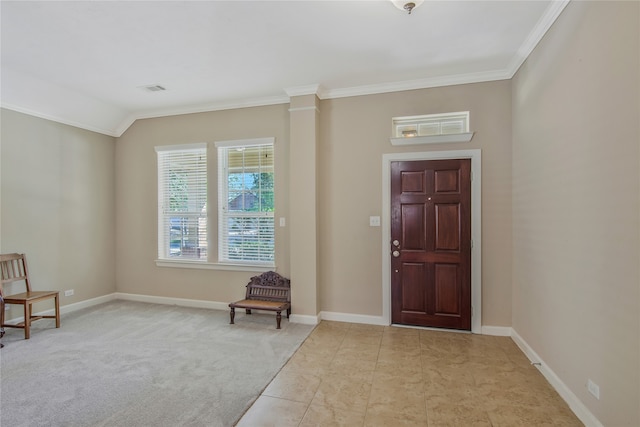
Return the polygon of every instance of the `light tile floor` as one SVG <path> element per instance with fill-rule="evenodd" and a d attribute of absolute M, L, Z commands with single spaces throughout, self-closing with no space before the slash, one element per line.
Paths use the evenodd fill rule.
<path fill-rule="evenodd" d="M 237 427 L 279 426 L 429 426 L 579 426 L 583 425 L 559 396 L 510 338 L 405 328 L 375 326 L 323 321 L 316 328 L 238 423 Z"/>

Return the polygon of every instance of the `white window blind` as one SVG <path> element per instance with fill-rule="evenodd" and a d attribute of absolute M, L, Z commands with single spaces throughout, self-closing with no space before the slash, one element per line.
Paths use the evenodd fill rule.
<path fill-rule="evenodd" d="M 219 182 L 219 261 L 252 264 L 273 264 L 274 260 L 274 154 L 273 137 L 256 140 L 218 142 Z"/>
<path fill-rule="evenodd" d="M 158 158 L 158 190 L 159 212 L 158 253 L 159 259 L 185 259 L 207 261 L 207 161 L 206 144 L 194 144 L 184 146 L 156 147 Z"/>
<path fill-rule="evenodd" d="M 460 112 L 401 117 L 395 117 L 392 119 L 394 136 L 398 138 L 408 138 L 420 136 L 449 135 L 467 133 L 469 132 L 469 111 Z"/>

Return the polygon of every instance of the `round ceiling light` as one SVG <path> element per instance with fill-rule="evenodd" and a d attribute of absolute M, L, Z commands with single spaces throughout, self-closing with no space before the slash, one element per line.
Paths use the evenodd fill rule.
<path fill-rule="evenodd" d="M 391 0 L 392 3 L 399 9 L 408 12 L 408 14 L 411 14 L 412 10 L 421 5 L 424 1 L 425 0 L 414 0 L 410 1 L 404 0 Z"/>

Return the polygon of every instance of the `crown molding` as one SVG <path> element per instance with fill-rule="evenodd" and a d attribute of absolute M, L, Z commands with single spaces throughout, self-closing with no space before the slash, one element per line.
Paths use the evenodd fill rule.
<path fill-rule="evenodd" d="M 554 23 L 571 0 L 552 0 L 545 12 L 518 50 L 508 67 L 509 78 L 513 77 L 538 44 L 550 28 Z"/>
<path fill-rule="evenodd" d="M 151 110 L 131 113 L 118 127 L 116 131 L 118 137 L 122 135 L 136 120 L 156 118 L 180 115 L 245 108 L 284 104 L 290 103 L 289 96 L 274 96 L 234 101 L 205 104 L 175 108 Z"/>
<path fill-rule="evenodd" d="M 317 95 L 321 90 L 321 85 L 317 84 L 311 84 L 309 85 L 300 86 L 285 88 L 284 90 L 286 94 L 290 97 L 309 95 Z"/>
<path fill-rule="evenodd" d="M 120 136 L 116 130 L 98 127 L 85 123 L 78 122 L 59 116 L 48 114 L 28 108 L 5 102 L 1 102 L 0 107 L 3 108 L 21 113 L 47 120 L 97 133 L 109 136 L 116 137 Z"/>
<path fill-rule="evenodd" d="M 136 119 L 149 118 L 189 114 L 225 110 L 247 108 L 281 104 L 285 104 L 289 102 L 289 96 L 273 96 L 266 97 L 215 103 L 196 105 L 198 106 L 188 106 L 175 108 L 151 110 L 144 111 L 139 113 L 135 113 Z"/>
<path fill-rule="evenodd" d="M 430 88 L 472 83 L 493 81 L 509 79 L 507 72 L 503 70 L 475 73 L 433 77 L 422 79 L 370 85 L 336 89 L 329 89 L 324 91 L 319 94 L 320 99 L 328 99 L 379 94 L 386 93 Z"/>
<path fill-rule="evenodd" d="M 542 17 L 520 47 L 511 61 L 505 69 L 487 71 L 475 73 L 428 77 L 421 79 L 387 83 L 342 88 L 328 89 L 319 84 L 313 84 L 284 88 L 286 95 L 257 98 L 163 109 L 147 110 L 127 113 L 122 111 L 125 118 L 112 128 L 97 126 L 91 123 L 75 121 L 61 115 L 44 112 L 12 103 L 2 102 L 0 106 L 7 109 L 113 137 L 120 137 L 136 120 L 206 112 L 284 104 L 290 103 L 291 97 L 315 94 L 320 99 L 328 99 L 379 94 L 386 93 L 501 80 L 507 80 L 512 78 L 571 0 L 552 0 Z M 102 114 L 96 111 L 96 115 Z"/>

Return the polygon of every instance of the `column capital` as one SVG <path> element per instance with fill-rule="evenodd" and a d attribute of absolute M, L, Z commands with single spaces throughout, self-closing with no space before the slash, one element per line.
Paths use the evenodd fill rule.
<path fill-rule="evenodd" d="M 321 88 L 321 84 L 313 84 L 309 85 L 299 86 L 287 88 L 284 89 L 289 97 L 294 97 L 308 95 L 319 95 Z"/>

